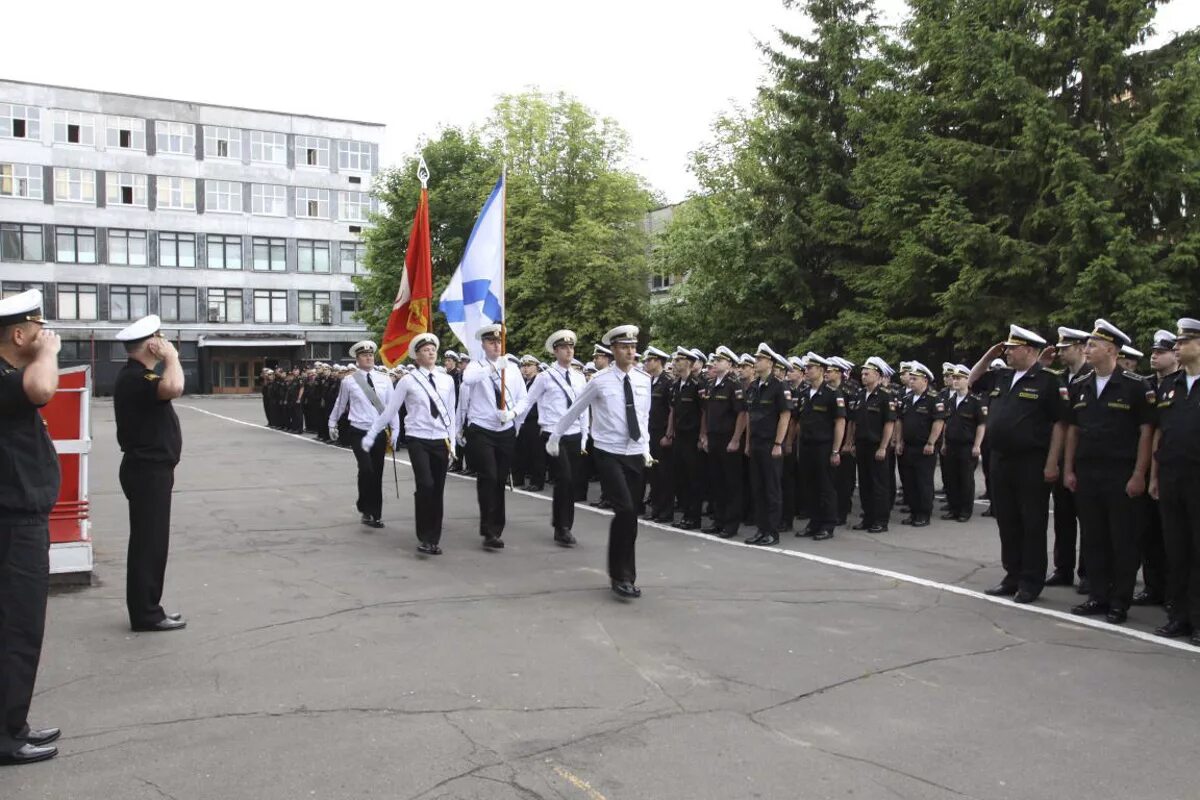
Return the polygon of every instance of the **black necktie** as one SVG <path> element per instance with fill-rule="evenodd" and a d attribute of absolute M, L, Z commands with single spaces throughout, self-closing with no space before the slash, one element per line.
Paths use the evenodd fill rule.
<path fill-rule="evenodd" d="M 640 439 L 640 428 L 637 419 L 634 402 L 633 388 L 629 377 L 627 374 L 624 379 L 624 389 L 627 429 L 629 437 L 633 441 Z"/>
<path fill-rule="evenodd" d="M 433 394 L 430 397 L 430 409 L 432 417 L 435 419 L 439 418 L 440 414 L 435 402 Z M 438 391 L 433 373 L 427 373 L 428 380 L 433 388 L 434 395 Z"/>
<path fill-rule="evenodd" d="M 370 373 L 368 372 L 366 375 L 366 381 L 369 386 L 374 390 L 374 384 Z"/>

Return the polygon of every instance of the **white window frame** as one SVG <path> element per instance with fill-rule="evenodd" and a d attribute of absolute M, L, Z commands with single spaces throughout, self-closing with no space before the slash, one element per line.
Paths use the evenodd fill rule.
<path fill-rule="evenodd" d="M 331 324 L 333 319 L 331 293 L 327 291 L 313 291 L 303 290 L 298 292 L 298 324 Z M 324 305 L 329 315 L 328 321 L 321 319 L 322 315 L 319 310 Z M 306 315 L 306 304 L 308 313 Z"/>
<path fill-rule="evenodd" d="M 98 320 L 98 303 L 99 293 L 97 284 L 59 283 L 56 290 L 57 304 L 57 319 L 64 320 Z M 73 297 L 74 313 L 70 315 L 64 315 L 64 295 Z M 82 307 L 81 298 L 90 298 L 91 316 L 84 315 Z"/>
<path fill-rule="evenodd" d="M 205 311 L 202 321 L 210 322 L 210 313 L 215 302 L 224 309 L 224 317 L 213 322 L 219 322 L 239 324 L 244 321 L 244 290 L 235 288 L 209 288 L 205 301 Z M 230 308 L 236 309 L 236 318 L 232 317 L 229 313 Z M 219 295 L 220 299 L 214 300 Z"/>
<path fill-rule="evenodd" d="M 71 264 L 98 264 L 98 233 L 96 228 L 85 226 L 54 226 L 55 256 L 56 263 Z M 69 237 L 71 244 L 71 253 L 73 257 L 69 260 L 64 260 L 63 256 L 66 251 L 61 245 L 64 237 Z M 80 246 L 81 241 L 86 244 L 89 240 L 91 245 L 90 258 L 86 259 L 81 258 L 81 254 L 85 252 Z"/>
<path fill-rule="evenodd" d="M 156 154 L 163 154 L 195 157 L 195 126 L 191 123 L 156 120 L 155 126 L 156 142 Z"/>
<path fill-rule="evenodd" d="M 296 167 L 313 170 L 329 170 L 330 142 L 328 138 L 312 136 L 296 136 L 294 150 Z M 316 151 L 317 164 L 308 164 L 308 153 L 310 149 Z"/>
<path fill-rule="evenodd" d="M 0 163 L 0 196 L 15 198 L 38 200 L 43 200 L 43 168 L 39 165 L 16 163 Z"/>
<path fill-rule="evenodd" d="M 0 138 L 17 139 L 37 141 L 41 138 L 40 124 L 41 120 L 41 113 L 39 108 L 20 104 L 0 103 Z M 14 122 L 18 120 L 25 121 L 25 132 L 23 136 L 15 136 L 13 132 Z"/>
<path fill-rule="evenodd" d="M 296 187 L 295 217 L 299 218 L 324 219 L 329 219 L 329 205 L 330 195 L 329 190 L 309 187 Z M 310 213 L 309 202 L 315 202 L 316 214 Z"/>
<path fill-rule="evenodd" d="M 204 141 L 204 159 L 216 159 L 242 161 L 242 137 L 240 129 L 221 126 L 207 126 L 203 127 Z M 226 143 L 226 152 L 223 156 L 219 152 L 221 142 Z"/>
<path fill-rule="evenodd" d="M 286 187 L 282 185 L 266 184 L 252 184 L 251 195 L 252 202 L 251 213 L 262 216 L 287 217 L 287 198 Z"/>
<path fill-rule="evenodd" d="M 156 209 L 195 211 L 196 207 L 196 194 L 195 179 L 169 176 L 156 176 Z M 174 201 L 177 196 L 179 200 L 178 205 Z"/>
<path fill-rule="evenodd" d="M 370 173 L 372 168 L 371 151 L 370 143 L 351 140 L 338 140 L 338 155 L 339 171 L 348 171 Z"/>
<path fill-rule="evenodd" d="M 94 205 L 96 201 L 95 172 L 90 170 L 62 167 L 54 167 L 55 188 L 54 201 L 60 202 L 80 203 Z"/>
<path fill-rule="evenodd" d="M 288 323 L 287 312 L 287 290 L 269 289 L 254 289 L 253 294 L 253 319 L 254 323 L 284 324 Z M 260 316 L 259 311 L 260 300 L 266 302 L 267 315 L 265 319 Z M 279 316 L 275 312 L 281 308 L 283 313 Z"/>
<path fill-rule="evenodd" d="M 61 109 L 53 109 L 52 113 L 53 125 L 53 143 L 57 145 L 65 145 L 77 147 L 95 147 L 96 141 L 95 133 L 96 127 L 96 115 L 84 112 Z M 79 141 L 71 142 L 68 138 L 68 133 L 71 126 L 79 127 Z"/>
<path fill-rule="evenodd" d="M 240 235 L 232 234 L 207 233 L 205 237 L 205 268 L 219 270 L 243 270 L 245 266 L 244 240 Z M 237 253 L 237 262 L 234 266 L 228 256 L 232 251 Z M 219 251 L 221 256 L 219 264 L 213 265 L 214 254 Z"/>
<path fill-rule="evenodd" d="M 109 286 L 109 321 L 127 321 L 139 319 L 149 314 L 149 288 L 143 285 L 116 284 Z M 124 296 L 126 307 L 124 316 L 116 316 L 114 310 L 116 297 Z M 134 308 L 135 297 L 145 300 L 140 308 Z"/>
<path fill-rule="evenodd" d="M 369 192 L 347 191 L 339 191 L 338 216 L 340 221 L 367 223 L 370 215 L 372 208 L 372 201 Z M 355 210 L 354 214 L 349 213 L 351 209 Z"/>
<path fill-rule="evenodd" d="M 133 117 L 109 116 L 106 120 L 106 149 L 145 151 L 146 127 L 145 120 Z M 123 147 L 120 143 L 120 134 L 121 130 L 128 130 L 130 134 L 130 147 Z"/>
<path fill-rule="evenodd" d="M 159 289 L 159 301 L 160 315 L 163 321 L 170 322 L 190 323 L 198 321 L 197 303 L 199 291 L 196 287 L 164 286 Z M 184 306 L 185 299 L 190 299 L 190 315 L 186 318 L 180 311 L 187 306 Z M 167 310 L 173 302 L 176 314 L 169 314 Z M 190 298 L 185 298 L 184 293 L 190 293 Z"/>
<path fill-rule="evenodd" d="M 159 231 L 158 236 L 158 266 L 168 268 L 190 269 L 197 267 L 197 239 L 195 233 L 183 231 Z M 163 247 L 165 242 L 170 242 L 176 264 L 164 264 L 163 253 Z M 190 243 L 191 264 L 180 264 L 180 252 L 188 252 L 184 247 Z M 184 239 L 180 237 L 190 237 L 190 242 Z"/>
<path fill-rule="evenodd" d="M 328 241 L 321 240 L 298 239 L 297 244 L 297 271 L 306 274 L 330 274 L 332 269 L 332 250 Z M 317 269 L 318 253 L 324 252 L 324 269 Z M 304 265 L 304 252 L 310 252 L 310 262 L 306 269 Z"/>
<path fill-rule="evenodd" d="M 148 259 L 149 239 L 146 231 L 126 229 L 108 229 L 108 261 L 109 265 L 132 266 L 148 266 Z M 141 242 L 141 254 L 133 252 L 132 242 Z M 118 261 L 114 256 L 123 249 L 125 261 Z M 115 242 L 124 242 L 119 246 L 115 245 Z"/>
<path fill-rule="evenodd" d="M 147 176 L 142 174 L 107 172 L 106 177 L 106 204 L 110 206 L 147 207 Z M 121 200 L 121 195 L 124 188 L 132 189 L 132 202 L 126 203 Z"/>
<path fill-rule="evenodd" d="M 251 146 L 251 161 L 258 163 L 268 163 L 286 165 L 287 161 L 287 134 L 253 130 L 250 132 Z"/>
<path fill-rule="evenodd" d="M 233 181 L 210 180 L 205 181 L 205 212 L 240 214 L 243 210 L 243 192 L 242 183 Z"/>
<path fill-rule="evenodd" d="M 280 237 L 252 237 L 251 267 L 253 271 L 264 272 L 285 272 L 287 267 L 287 239 Z M 265 248 L 266 256 L 266 268 L 259 267 L 259 248 Z M 283 257 L 277 262 L 274 257 L 278 252 Z"/>
<path fill-rule="evenodd" d="M 340 241 L 339 246 L 339 273 L 344 274 L 365 274 L 366 270 L 365 266 L 366 244 L 360 241 Z M 352 252 L 352 259 L 348 261 L 346 257 L 347 251 Z M 347 264 L 351 265 L 352 269 L 347 269 Z"/>

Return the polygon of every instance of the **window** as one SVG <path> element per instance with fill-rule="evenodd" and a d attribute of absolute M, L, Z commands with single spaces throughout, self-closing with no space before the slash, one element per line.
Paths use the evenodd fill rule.
<path fill-rule="evenodd" d="M 233 236 L 209 234 L 206 238 L 207 246 L 207 266 L 212 269 L 235 269 L 240 270 L 242 266 L 242 239 L 238 236 Z"/>
<path fill-rule="evenodd" d="M 253 250 L 253 269 L 257 271 L 286 271 L 286 240 L 281 238 L 261 238 L 255 237 L 252 242 Z"/>
<path fill-rule="evenodd" d="M 14 104 L 0 103 L 0 137 L 9 138 L 32 139 L 40 139 L 40 110 L 35 107 Z"/>
<path fill-rule="evenodd" d="M 370 194 L 363 192 L 356 192 L 344 191 L 339 193 L 339 219 L 345 221 L 366 222 L 371 208 Z"/>
<path fill-rule="evenodd" d="M 242 184 L 238 182 L 213 180 L 209 180 L 204 183 L 206 197 L 205 210 L 213 212 L 242 213 Z"/>
<path fill-rule="evenodd" d="M 181 361 L 194 361 L 198 360 L 199 354 L 199 346 L 197 342 L 178 342 L 177 347 Z"/>
<path fill-rule="evenodd" d="M 296 218 L 329 218 L 329 190 L 301 187 L 296 189 Z"/>
<path fill-rule="evenodd" d="M 197 289 L 187 287 L 161 287 L 159 294 L 160 316 L 162 320 L 173 322 L 197 322 Z"/>
<path fill-rule="evenodd" d="M 158 244 L 159 254 L 158 265 L 164 267 L 181 267 L 190 268 L 196 266 L 196 241 L 195 234 L 187 233 L 162 232 L 158 234 Z"/>
<path fill-rule="evenodd" d="M 303 324 L 330 324 L 332 320 L 330 301 L 330 294 L 326 292 L 300 291 L 298 295 L 298 308 L 299 322 Z"/>
<path fill-rule="evenodd" d="M 215 289 L 209 288 L 207 292 L 207 322 L 222 322 L 239 323 L 243 322 L 242 289 Z"/>
<path fill-rule="evenodd" d="M 252 213 L 257 215 L 276 216 L 282 217 L 287 215 L 286 192 L 286 187 L 277 185 L 253 184 L 251 189 L 252 203 Z"/>
<path fill-rule="evenodd" d="M 55 184 L 55 200 L 72 202 L 95 203 L 95 171 L 69 168 L 54 168 Z"/>
<path fill-rule="evenodd" d="M 286 134 L 257 131 L 251 131 L 250 135 L 251 141 L 251 160 L 257 162 L 286 164 Z"/>
<path fill-rule="evenodd" d="M 97 260 L 96 243 L 96 230 L 92 228 L 57 226 L 55 230 L 56 236 L 56 260 L 60 263 L 94 264 Z"/>
<path fill-rule="evenodd" d="M 204 153 L 206 158 L 225 158 L 237 160 L 241 160 L 242 154 L 242 146 L 241 131 L 235 128 L 204 126 Z"/>
<path fill-rule="evenodd" d="M 146 125 L 143 120 L 129 117 L 108 117 L 106 121 L 106 144 L 108 148 L 125 149 L 144 151 L 146 138 Z"/>
<path fill-rule="evenodd" d="M 141 286 L 129 286 L 111 285 L 109 291 L 109 319 L 113 321 L 128 321 L 138 319 L 147 315 L 148 311 L 148 294 L 147 287 Z"/>
<path fill-rule="evenodd" d="M 0 165 L 0 196 L 42 200 L 42 167 L 37 165 L 4 163 Z"/>
<path fill-rule="evenodd" d="M 147 235 L 145 231 L 111 229 L 108 233 L 109 240 L 108 257 L 108 263 L 116 265 L 143 266 L 147 264 Z"/>
<path fill-rule="evenodd" d="M 156 121 L 156 136 L 157 152 L 162 153 L 195 156 L 195 127 L 189 123 Z"/>
<path fill-rule="evenodd" d="M 58 319 L 65 320 L 98 320 L 97 307 L 97 285 L 59 283 L 57 287 L 57 305 Z"/>
<path fill-rule="evenodd" d="M 5 299 L 32 289 L 44 290 L 44 285 L 39 283 L 17 282 L 9 282 L 5 281 L 0 287 L 0 299 Z"/>
<path fill-rule="evenodd" d="M 328 242 L 322 242 L 306 240 L 298 240 L 297 244 L 298 262 L 298 271 L 306 272 L 328 273 L 330 269 L 330 248 Z"/>
<path fill-rule="evenodd" d="M 95 146 L 95 119 L 93 115 L 75 111 L 53 110 L 54 143 L 59 144 L 75 144 L 87 146 Z"/>
<path fill-rule="evenodd" d="M 357 293 L 347 292 L 340 293 L 341 321 L 342 324 L 356 324 L 357 322 L 352 316 L 360 310 L 359 298 Z"/>
<path fill-rule="evenodd" d="M 147 175 L 124 173 L 111 173 L 106 174 L 107 191 L 106 196 L 108 205 L 120 205 L 146 207 L 147 203 Z"/>
<path fill-rule="evenodd" d="M 365 273 L 365 258 L 366 248 L 365 244 L 357 242 L 340 242 L 340 272 L 347 274 Z"/>
<path fill-rule="evenodd" d="M 283 323 L 287 322 L 286 291 L 282 290 L 254 290 L 254 322 Z"/>
<path fill-rule="evenodd" d="M 371 172 L 371 146 L 367 143 L 351 141 L 339 141 L 339 168 L 345 170 L 367 172 Z"/>
<path fill-rule="evenodd" d="M 158 176 L 156 180 L 156 206 L 160 209 L 195 210 L 195 179 L 189 178 Z"/>
<path fill-rule="evenodd" d="M 304 136 L 297 136 L 295 140 L 295 162 L 297 166 L 327 168 L 329 164 L 329 140 L 324 138 Z"/>
<path fill-rule="evenodd" d="M 59 355 L 60 362 L 65 361 L 90 361 L 92 358 L 92 342 L 87 340 L 62 340 Z"/>
<path fill-rule="evenodd" d="M 35 225 L 12 223 L 0 224 L 0 257 L 5 261 L 35 261 L 39 262 L 44 260 L 43 250 L 42 229 L 40 225 Z"/>
<path fill-rule="evenodd" d="M 308 360 L 321 360 L 323 361 L 332 360 L 332 343 L 328 342 L 309 342 L 308 347 Z"/>

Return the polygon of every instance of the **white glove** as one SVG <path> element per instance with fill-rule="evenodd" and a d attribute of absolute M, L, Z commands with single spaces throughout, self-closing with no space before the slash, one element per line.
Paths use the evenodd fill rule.
<path fill-rule="evenodd" d="M 496 415 L 500 424 L 505 425 L 516 419 L 516 412 L 506 409 L 504 410 L 497 410 Z"/>
<path fill-rule="evenodd" d="M 338 440 L 338 426 L 334 425 L 329 425 L 329 432 L 331 440 Z"/>
<path fill-rule="evenodd" d="M 397 450 L 399 443 L 400 438 L 400 434 L 399 429 L 392 434 L 391 444 L 392 442 L 392 448 L 394 452 Z"/>
<path fill-rule="evenodd" d="M 560 448 L 560 438 L 555 435 L 551 435 L 548 439 L 545 447 L 546 451 L 552 458 L 556 458 L 559 456 Z"/>
<path fill-rule="evenodd" d="M 363 452 L 369 452 L 372 448 L 376 437 L 370 436 L 364 436 L 361 441 Z"/>
<path fill-rule="evenodd" d="M 457 435 L 456 439 L 457 443 L 460 447 L 466 447 L 467 438 L 465 430 L 460 430 Z"/>
<path fill-rule="evenodd" d="M 643 454 L 644 459 L 644 463 L 647 468 L 654 466 L 655 461 L 648 451 Z"/>

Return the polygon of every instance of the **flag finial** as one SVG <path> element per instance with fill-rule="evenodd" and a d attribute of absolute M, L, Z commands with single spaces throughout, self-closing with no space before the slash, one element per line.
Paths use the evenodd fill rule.
<path fill-rule="evenodd" d="M 427 189 L 427 184 L 430 174 L 428 167 L 423 157 L 420 157 L 418 166 L 417 175 L 423 189 Z"/>

